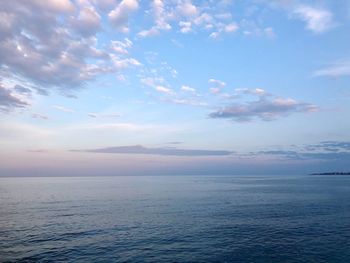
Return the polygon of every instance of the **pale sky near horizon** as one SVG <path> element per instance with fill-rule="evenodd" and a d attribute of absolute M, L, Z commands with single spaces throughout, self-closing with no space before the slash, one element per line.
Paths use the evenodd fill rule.
<path fill-rule="evenodd" d="M 287 174 L 339 170 L 350 170 L 350 0 L 312 0 L 217 0 L 155 0 L 149 1 L 127 0 L 16 0 L 0 2 L 0 176 L 33 175 L 49 175 L 198 174 Z"/>

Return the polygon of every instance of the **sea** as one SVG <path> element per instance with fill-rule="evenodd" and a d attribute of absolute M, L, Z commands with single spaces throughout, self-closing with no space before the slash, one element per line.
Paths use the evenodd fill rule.
<path fill-rule="evenodd" d="M 302 175 L 286 176 L 127 176 L 105 177 L 42 177 L 0 178 L 0 262 L 273 262 L 350 262 L 350 176 L 306 176 Z"/>

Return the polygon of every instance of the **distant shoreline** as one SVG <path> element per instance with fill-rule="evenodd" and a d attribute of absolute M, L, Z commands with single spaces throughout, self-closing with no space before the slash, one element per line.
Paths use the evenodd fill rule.
<path fill-rule="evenodd" d="M 323 173 L 313 173 L 309 175 L 350 175 L 350 172 L 327 172 Z"/>

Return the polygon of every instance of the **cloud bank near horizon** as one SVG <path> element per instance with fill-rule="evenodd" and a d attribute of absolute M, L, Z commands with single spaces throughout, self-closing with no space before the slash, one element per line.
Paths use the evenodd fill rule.
<path fill-rule="evenodd" d="M 132 146 L 121 146 L 102 148 L 95 149 L 79 150 L 70 150 L 73 152 L 80 152 L 101 153 L 124 154 L 140 154 L 153 155 L 174 156 L 224 156 L 231 155 L 235 152 L 223 150 L 214 150 L 192 149 L 184 149 L 173 147 L 154 148 L 150 148 L 139 145 L 134 145 Z"/>

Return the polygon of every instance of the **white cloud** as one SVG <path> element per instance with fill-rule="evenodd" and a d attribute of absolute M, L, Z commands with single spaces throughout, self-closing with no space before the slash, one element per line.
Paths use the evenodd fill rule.
<path fill-rule="evenodd" d="M 32 4 L 35 5 L 41 9 L 44 9 L 52 12 L 71 13 L 76 9 L 70 0 L 48 0 L 44 1 L 40 0 L 31 0 Z"/>
<path fill-rule="evenodd" d="M 226 86 L 226 83 L 222 81 L 215 79 L 209 79 L 209 81 L 207 82 L 217 85 L 215 86 L 224 87 Z"/>
<path fill-rule="evenodd" d="M 68 113 L 74 113 L 74 110 L 71 109 L 60 105 L 53 105 L 52 107 L 60 111 Z"/>
<path fill-rule="evenodd" d="M 117 7 L 108 14 L 108 16 L 113 26 L 118 30 L 124 33 L 125 33 L 129 32 L 129 28 L 128 23 L 130 15 L 138 9 L 139 5 L 137 0 L 122 0 Z"/>
<path fill-rule="evenodd" d="M 142 78 L 141 77 L 140 82 L 143 84 L 150 87 L 154 88 L 159 85 L 164 84 L 165 82 L 164 78 L 160 77 L 144 77 L 146 78 Z"/>
<path fill-rule="evenodd" d="M 177 9 L 180 14 L 185 17 L 189 17 L 194 16 L 198 13 L 197 7 L 190 1 L 192 0 L 184 0 L 186 1 L 182 1 L 178 4 Z"/>
<path fill-rule="evenodd" d="M 122 70 L 128 68 L 132 66 L 141 66 L 142 64 L 137 60 L 133 58 L 127 58 L 121 59 L 120 57 L 113 55 L 111 55 L 111 58 L 114 65 L 115 69 L 120 70 Z"/>
<path fill-rule="evenodd" d="M 171 29 L 171 27 L 167 22 L 167 13 L 165 9 L 164 1 L 162 0 L 154 0 L 152 4 L 153 4 L 154 15 L 156 26 L 159 30 L 167 30 Z"/>
<path fill-rule="evenodd" d="M 188 33 L 192 31 L 192 27 L 191 29 L 192 24 L 191 22 L 185 21 L 180 21 L 179 24 L 180 28 L 181 26 L 180 31 L 182 33 Z"/>
<path fill-rule="evenodd" d="M 196 90 L 195 89 L 188 86 L 185 86 L 185 85 L 181 87 L 181 90 L 186 92 L 195 93 L 196 93 Z"/>
<path fill-rule="evenodd" d="M 214 23 L 214 18 L 209 14 L 205 12 L 202 13 L 193 19 L 193 23 L 196 25 L 206 25 Z"/>
<path fill-rule="evenodd" d="M 232 33 L 236 32 L 239 28 L 239 26 L 237 23 L 233 22 L 226 24 L 220 22 L 215 24 L 215 30 L 217 30 L 213 32 L 208 36 L 211 38 L 215 39 L 222 35 L 224 33 Z"/>
<path fill-rule="evenodd" d="M 81 10 L 80 10 L 79 14 L 77 18 L 73 18 L 72 21 L 73 26 L 76 30 L 76 31 L 85 36 L 88 36 L 96 34 L 100 29 L 101 28 L 100 21 L 100 16 L 95 10 L 93 7 L 86 7 Z"/>
<path fill-rule="evenodd" d="M 156 85 L 155 90 L 161 93 L 163 93 L 169 95 L 173 95 L 175 94 L 174 91 L 169 88 L 162 86 L 157 86 Z"/>
<path fill-rule="evenodd" d="M 219 37 L 220 33 L 218 32 L 213 32 L 208 36 L 211 38 L 215 39 Z"/>
<path fill-rule="evenodd" d="M 111 41 L 111 49 L 116 52 L 122 54 L 128 54 L 128 49 L 129 49 L 133 46 L 133 42 L 130 39 L 126 38 L 125 37 L 124 41 Z"/>
<path fill-rule="evenodd" d="M 167 21 L 169 18 L 166 11 L 165 10 L 165 5 L 163 0 L 153 0 L 152 5 L 153 15 L 155 23 L 155 25 L 149 29 L 140 31 L 137 35 L 142 38 L 147 37 L 158 35 L 161 31 L 167 31 L 171 29 L 171 25 Z"/>
<path fill-rule="evenodd" d="M 148 30 L 144 30 L 140 31 L 137 35 L 142 38 L 158 35 L 160 32 L 158 28 L 154 27 L 153 27 Z"/>
<path fill-rule="evenodd" d="M 237 31 L 239 27 L 236 23 L 231 23 L 224 26 L 224 31 L 228 33 L 231 33 Z"/>
<path fill-rule="evenodd" d="M 333 15 L 330 11 L 325 9 L 312 7 L 307 5 L 298 5 L 293 11 L 296 17 L 297 17 L 306 22 L 306 28 L 314 32 L 315 33 L 323 33 L 327 31 L 331 28 L 332 28 L 334 24 L 333 21 Z"/>
<path fill-rule="evenodd" d="M 210 92 L 214 94 L 219 94 L 226 85 L 226 83 L 222 81 L 215 79 L 209 79 L 208 83 L 209 82 L 212 86 L 210 89 Z"/>

